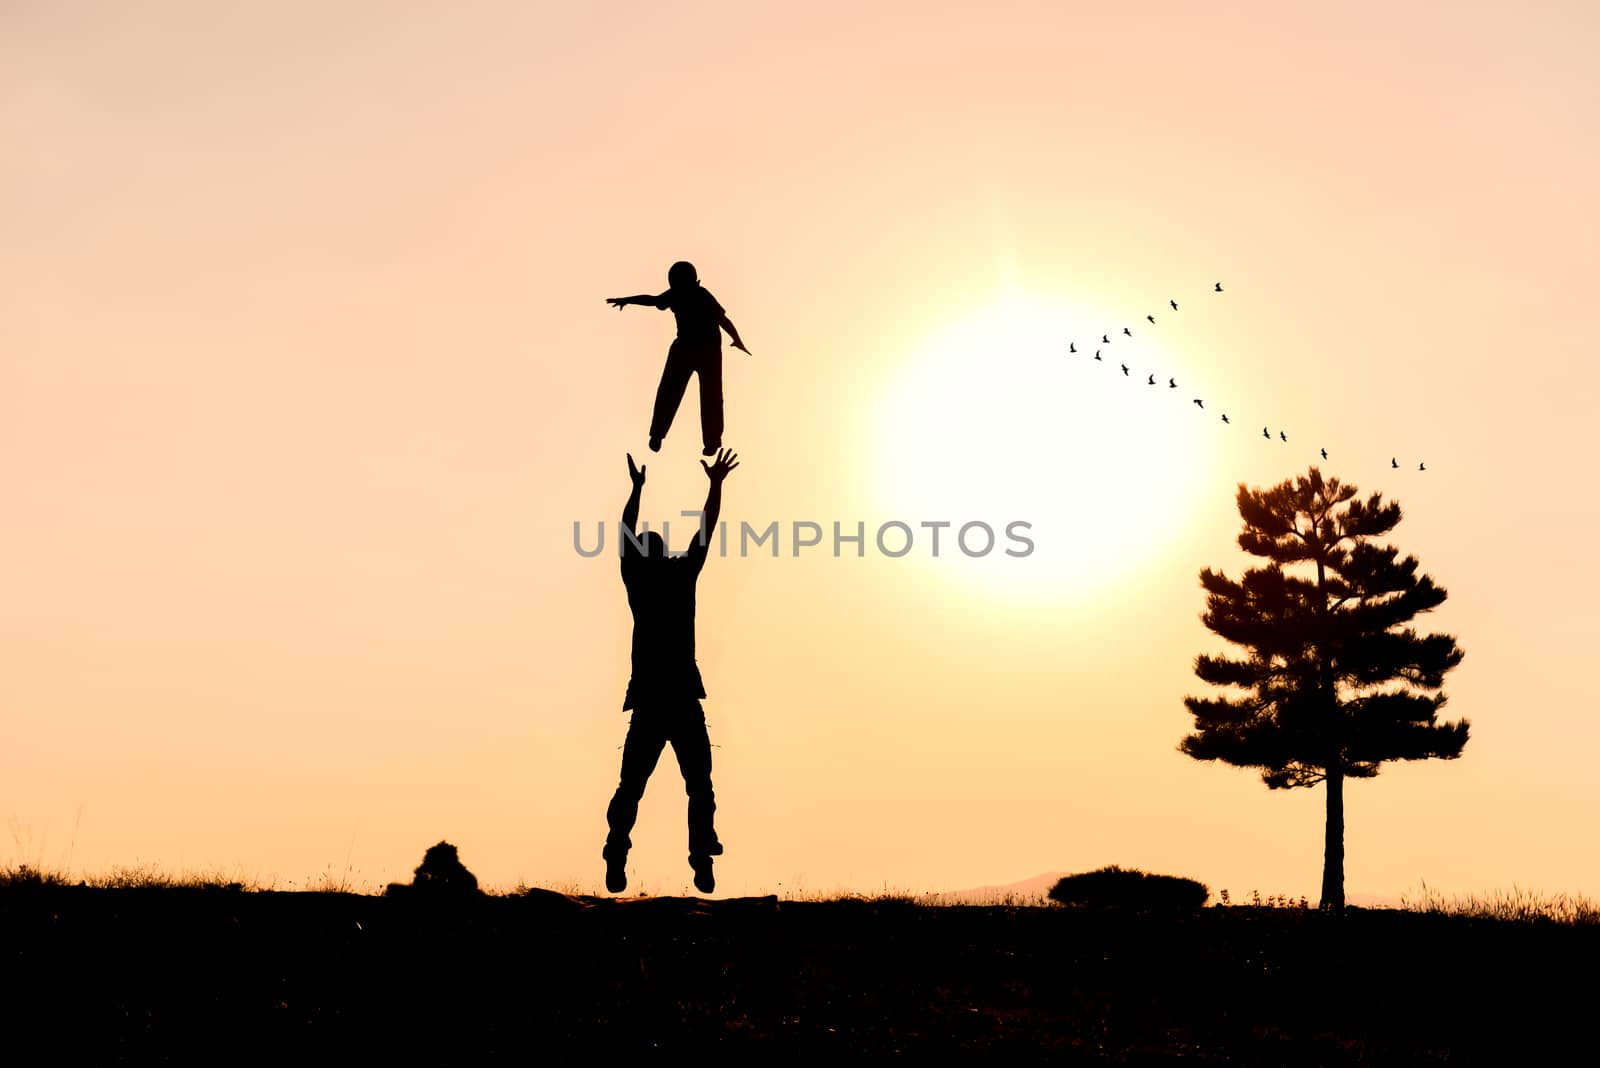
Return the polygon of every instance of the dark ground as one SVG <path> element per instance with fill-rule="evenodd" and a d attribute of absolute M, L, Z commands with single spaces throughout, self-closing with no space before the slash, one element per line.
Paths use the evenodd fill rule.
<path fill-rule="evenodd" d="M 185 889 L 106 889 L 51 886 L 0 886 L 0 952 L 5 953 L 2 1049 L 40 1043 L 51 1063 L 251 1062 L 268 1056 L 300 1063 L 567 1061 L 569 1052 L 598 1063 L 655 1052 L 764 1063 L 856 1055 L 922 1061 L 944 1054 L 1009 1063 L 1287 1065 L 1595 1063 L 1600 929 L 1355 909 L 1342 918 L 1291 909 L 1215 908 L 1168 916 L 1049 908 L 926 906 L 898 902 L 571 898 L 547 892 L 449 902 L 343 894 Z"/>

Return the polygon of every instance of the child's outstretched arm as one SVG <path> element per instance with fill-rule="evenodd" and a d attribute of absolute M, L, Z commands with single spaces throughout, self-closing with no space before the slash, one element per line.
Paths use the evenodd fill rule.
<path fill-rule="evenodd" d="M 735 326 L 724 312 L 721 316 L 719 326 L 729 334 L 734 347 L 751 354 L 743 342 Z"/>
<path fill-rule="evenodd" d="M 667 294 L 657 295 L 642 294 L 632 296 L 607 298 L 606 302 L 619 310 L 628 305 L 638 305 L 664 308 L 663 301 Z"/>

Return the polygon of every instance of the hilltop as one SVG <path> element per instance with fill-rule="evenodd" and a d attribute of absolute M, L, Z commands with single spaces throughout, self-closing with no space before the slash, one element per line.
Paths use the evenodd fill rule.
<path fill-rule="evenodd" d="M 447 1063 L 521 1061 L 571 1051 L 600 1059 L 655 1053 L 793 1058 L 846 1055 L 1027 1059 L 1046 1053 L 1054 1063 L 1373 1064 L 1536 1062 L 1589 1039 L 1600 928 L 1355 909 L 1342 918 L 1299 909 L 1211 908 L 1165 915 L 1046 907 L 926 906 L 902 899 L 794 902 L 775 899 L 589 898 L 545 891 L 439 899 L 203 888 L 114 889 L 14 884 L 0 889 L 0 940 L 7 948 L 10 1033 L 61 1039 L 65 1058 L 102 1063 L 282 1057 L 329 1064 L 431 1056 Z"/>

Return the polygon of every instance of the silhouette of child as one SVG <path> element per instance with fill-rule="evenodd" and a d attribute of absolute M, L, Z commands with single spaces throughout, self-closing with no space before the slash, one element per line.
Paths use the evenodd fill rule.
<path fill-rule="evenodd" d="M 674 312 L 678 334 L 671 344 L 656 395 L 649 434 L 649 449 L 657 452 L 677 413 L 691 374 L 699 375 L 703 454 L 714 457 L 720 447 L 724 423 L 723 418 L 721 330 L 727 331 L 734 347 L 749 353 L 721 305 L 699 282 L 694 265 L 680 260 L 668 269 L 669 290 L 655 296 L 647 294 L 607 299 L 607 303 L 620 309 L 630 304 L 650 306 Z"/>

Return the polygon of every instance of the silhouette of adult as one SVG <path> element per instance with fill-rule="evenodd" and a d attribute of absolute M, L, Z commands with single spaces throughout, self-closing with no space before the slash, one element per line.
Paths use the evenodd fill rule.
<path fill-rule="evenodd" d="M 723 479 L 738 465 L 736 454 L 722 449 L 712 464 L 701 463 L 710 482 L 698 536 L 685 554 L 669 556 L 661 534 L 649 530 L 640 538 L 636 528 L 646 470 L 627 455 L 632 489 L 622 514 L 621 572 L 634 622 L 631 651 L 632 671 L 623 707 L 633 712 L 624 745 L 619 784 L 607 809 L 608 835 L 604 850 L 607 889 L 615 894 L 626 889 L 625 865 L 640 798 L 666 744 L 671 744 L 684 780 L 688 801 L 688 859 L 697 889 L 710 893 L 715 887 L 711 858 L 724 852 L 714 828 L 715 801 L 711 779 L 711 752 L 701 700 L 706 696 L 695 656 L 695 589 L 720 512 Z"/>
<path fill-rule="evenodd" d="M 628 305 L 644 305 L 674 312 L 678 334 L 670 347 L 655 398 L 649 434 L 649 449 L 657 452 L 676 415 L 692 373 L 698 375 L 704 456 L 714 456 L 720 447 L 724 426 L 722 384 L 721 330 L 727 330 L 734 347 L 749 353 L 722 306 L 699 281 L 695 267 L 685 260 L 672 264 L 668 272 L 669 289 L 661 294 L 608 298 L 606 302 L 620 309 Z"/>

